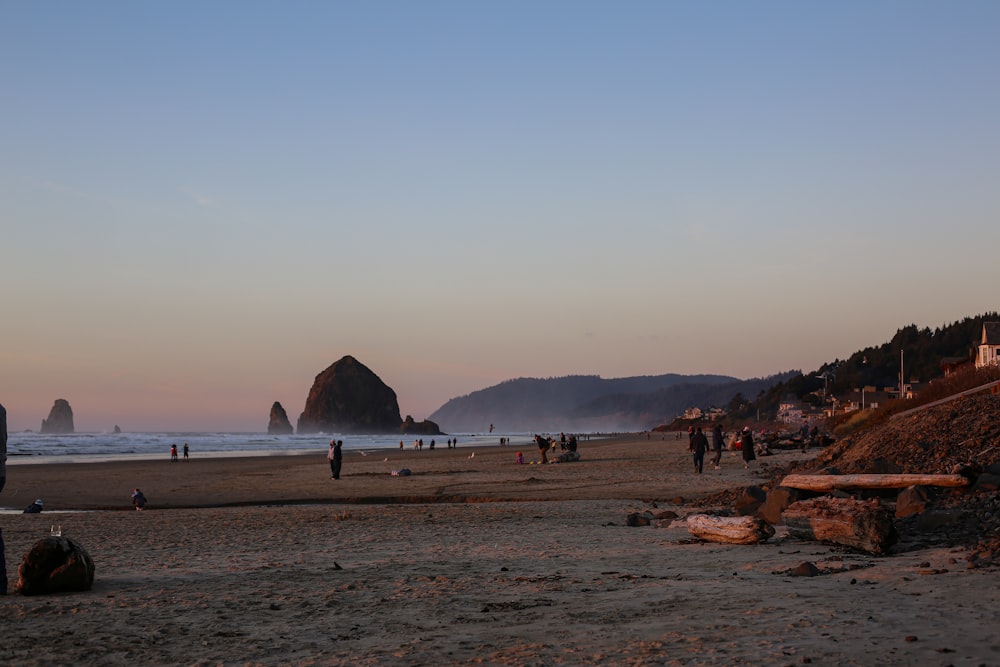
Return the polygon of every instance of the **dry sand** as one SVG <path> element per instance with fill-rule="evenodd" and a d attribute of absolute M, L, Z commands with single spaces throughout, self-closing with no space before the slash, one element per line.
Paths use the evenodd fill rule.
<path fill-rule="evenodd" d="M 627 512 L 656 505 L 686 514 L 697 511 L 691 500 L 708 493 L 761 480 L 727 451 L 723 470 L 694 476 L 684 442 L 637 437 L 581 443 L 582 462 L 553 465 L 513 465 L 513 448 L 485 448 L 412 452 L 345 453 L 344 478 L 332 481 L 323 455 L 250 458 L 9 467 L 2 505 L 20 507 L 41 496 L 49 509 L 124 508 L 116 511 L 1 514 L 12 591 L 19 558 L 55 524 L 88 549 L 98 568 L 93 591 L 40 597 L 0 596 L 0 663 L 19 665 L 308 665 L 589 664 L 670 665 L 1000 665 L 995 610 L 1000 602 L 997 570 L 965 570 L 961 552 L 931 549 L 878 558 L 788 538 L 783 531 L 765 545 L 733 546 L 693 542 L 680 521 L 669 527 L 625 527 Z M 785 574 L 804 560 L 837 572 L 806 579 Z M 132 486 L 143 487 L 151 506 L 141 514 L 127 509 Z M 760 462 L 781 465 L 802 455 L 783 453 Z M 410 467 L 411 477 L 391 477 L 389 470 Z M 671 505 L 681 495 L 689 504 Z"/>

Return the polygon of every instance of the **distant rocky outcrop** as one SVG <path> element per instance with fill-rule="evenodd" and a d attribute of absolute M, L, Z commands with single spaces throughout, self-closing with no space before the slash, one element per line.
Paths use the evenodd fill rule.
<path fill-rule="evenodd" d="M 270 412 L 267 430 L 267 434 L 284 435 L 293 433 L 293 429 L 286 412 L 280 402 L 275 401 L 272 406 Z"/>
<path fill-rule="evenodd" d="M 404 431 L 407 426 L 401 418 L 396 394 L 372 371 L 349 354 L 333 364 L 317 376 L 307 398 L 305 408 L 298 419 L 297 432 L 303 434 L 320 432 L 354 434 L 382 434 L 419 431 Z M 432 422 L 423 422 L 419 425 L 410 418 L 409 426 L 438 429 Z M 439 435 L 441 431 L 423 430 L 422 434 Z"/>
<path fill-rule="evenodd" d="M 113 432 L 115 434 L 121 434 L 121 430 L 119 426 L 119 425 L 116 424 L 114 427 Z"/>
<path fill-rule="evenodd" d="M 52 408 L 47 419 L 43 419 L 40 432 L 44 434 L 71 434 L 75 432 L 72 410 L 67 400 L 63 399 L 57 399 Z"/>
<path fill-rule="evenodd" d="M 434 435 L 443 435 L 438 425 L 434 422 L 429 420 L 425 420 L 421 422 L 415 422 L 412 416 L 407 415 L 400 428 L 400 431 L 405 434 Z"/>

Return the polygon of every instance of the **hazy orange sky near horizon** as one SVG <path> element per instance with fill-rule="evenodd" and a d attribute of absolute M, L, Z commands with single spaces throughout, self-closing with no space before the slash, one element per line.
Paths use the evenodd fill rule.
<path fill-rule="evenodd" d="M 908 323 L 933 328 L 998 308 L 1000 214 L 1000 4 L 988 2 L 696 3 L 507 2 L 241 3 L 134 3 L 7 3 L 0 11 L 0 74 L 5 82 L 0 115 L 0 301 L 3 305 L 0 393 L 11 431 L 37 429 L 58 397 L 70 401 L 78 431 L 263 431 L 274 400 L 296 421 L 315 376 L 345 354 L 355 356 L 397 392 L 402 415 L 424 420 L 447 400 L 512 378 L 715 373 L 747 378 L 818 366 L 888 340 Z"/>

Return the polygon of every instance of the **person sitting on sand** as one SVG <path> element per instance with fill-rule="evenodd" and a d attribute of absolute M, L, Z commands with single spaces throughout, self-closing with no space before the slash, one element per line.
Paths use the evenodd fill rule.
<path fill-rule="evenodd" d="M 518 464 L 523 464 L 524 460 L 522 452 L 517 452 L 516 454 L 515 463 Z"/>
<path fill-rule="evenodd" d="M 131 495 L 132 503 L 136 510 L 137 511 L 142 511 L 147 501 L 144 495 L 139 488 L 135 488 Z"/>
<path fill-rule="evenodd" d="M 26 514 L 35 513 L 41 513 L 43 509 L 43 503 L 42 499 L 37 499 L 22 512 Z"/>

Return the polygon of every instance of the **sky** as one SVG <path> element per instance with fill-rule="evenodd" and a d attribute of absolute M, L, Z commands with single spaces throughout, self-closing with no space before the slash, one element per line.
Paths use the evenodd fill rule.
<path fill-rule="evenodd" d="M 1000 2 L 774 2 L 568 1 L 178 2 L 5 2 L 0 5 L 0 390 L 10 430 L 37 429 L 58 397 L 70 401 L 77 431 L 263 431 L 275 400 L 295 423 L 315 376 L 344 355 L 356 357 L 396 391 L 402 414 L 421 420 L 452 398 L 514 378 L 594 374 L 609 378 L 670 373 L 715 373 L 747 378 L 818 366 L 888 340 L 908 323 L 933 328 L 998 308 L 1000 224 Z"/>

